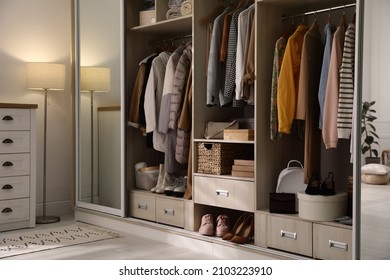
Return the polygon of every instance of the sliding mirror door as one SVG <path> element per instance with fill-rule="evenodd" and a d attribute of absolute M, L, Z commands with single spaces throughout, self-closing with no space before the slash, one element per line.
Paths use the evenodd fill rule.
<path fill-rule="evenodd" d="M 124 216 L 124 133 L 123 113 L 124 85 L 123 74 L 124 70 L 123 31 L 123 0 L 75 0 L 76 18 L 76 63 L 77 67 L 76 76 L 77 118 L 76 116 L 77 134 L 77 206 L 120 216 Z"/>

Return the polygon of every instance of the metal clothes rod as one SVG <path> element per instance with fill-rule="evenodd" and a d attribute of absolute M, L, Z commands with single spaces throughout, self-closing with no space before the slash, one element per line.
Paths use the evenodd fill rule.
<path fill-rule="evenodd" d="M 310 15 L 314 15 L 320 13 L 329 12 L 342 9 L 348 8 L 356 6 L 356 3 L 352 3 L 354 4 L 350 4 L 339 6 L 333 7 L 325 9 L 310 11 L 311 12 L 306 12 L 304 13 L 291 16 L 282 16 L 281 19 L 283 21 L 290 19 L 293 19 L 298 17 L 302 17 Z"/>
<path fill-rule="evenodd" d="M 183 40 L 192 38 L 192 35 L 183 35 L 185 36 L 172 37 L 174 38 L 160 40 L 152 41 L 151 41 L 147 44 L 151 45 L 155 45 L 160 44 L 167 43 L 175 41 Z"/>

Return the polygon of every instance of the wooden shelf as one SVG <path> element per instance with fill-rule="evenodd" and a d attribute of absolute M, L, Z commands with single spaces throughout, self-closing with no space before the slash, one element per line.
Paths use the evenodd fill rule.
<path fill-rule="evenodd" d="M 155 23 L 146 25 L 138 26 L 129 29 L 127 29 L 131 31 L 147 33 L 152 34 L 159 34 L 169 32 L 169 34 L 181 34 L 190 30 L 192 30 L 192 17 L 190 14 L 189 16 L 185 16 L 169 20 L 160 21 Z M 191 34 L 187 34 L 185 35 L 189 35 Z"/>

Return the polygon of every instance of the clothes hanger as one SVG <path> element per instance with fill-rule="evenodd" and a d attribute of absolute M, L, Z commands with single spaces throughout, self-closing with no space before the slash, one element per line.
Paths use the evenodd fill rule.
<path fill-rule="evenodd" d="M 347 25 L 347 22 L 345 10 L 345 5 L 343 9 L 343 14 L 342 14 L 340 22 L 340 26 L 344 26 L 346 29 Z"/>
<path fill-rule="evenodd" d="M 215 18 L 219 15 L 227 8 L 231 6 L 234 1 L 233 0 L 229 1 L 228 4 L 225 3 L 225 1 L 221 0 L 219 1 L 220 5 L 213 10 L 208 16 L 206 16 L 199 21 L 199 24 L 202 25 L 206 25 L 214 21 Z M 230 2 L 230 5 L 229 3 Z"/>
<path fill-rule="evenodd" d="M 329 9 L 328 20 L 328 22 L 326 23 L 331 24 L 331 9 Z"/>

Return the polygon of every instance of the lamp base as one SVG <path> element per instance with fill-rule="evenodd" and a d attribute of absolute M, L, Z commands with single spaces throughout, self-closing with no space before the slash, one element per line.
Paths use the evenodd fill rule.
<path fill-rule="evenodd" d="M 55 223 L 60 221 L 60 217 L 54 216 L 43 216 L 39 217 L 36 217 L 36 224 L 46 224 Z"/>

